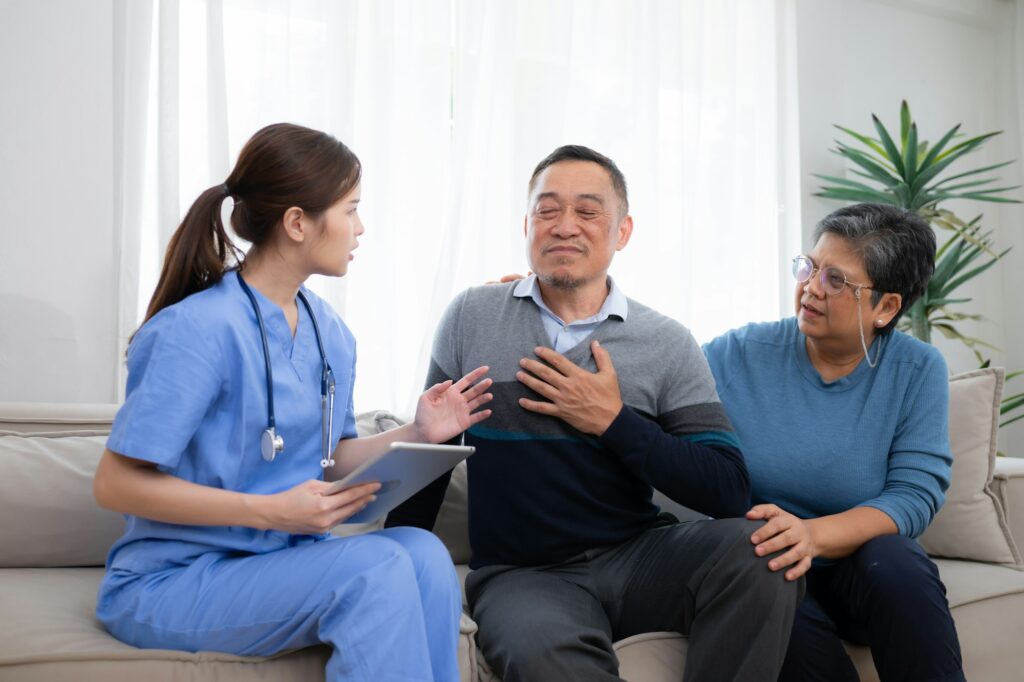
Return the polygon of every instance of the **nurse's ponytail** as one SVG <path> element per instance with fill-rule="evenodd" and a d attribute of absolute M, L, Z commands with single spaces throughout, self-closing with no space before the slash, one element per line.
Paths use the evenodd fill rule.
<path fill-rule="evenodd" d="M 238 261 L 241 253 L 226 232 L 221 217 L 222 202 L 229 195 L 228 185 L 222 184 L 205 190 L 190 207 L 182 223 L 172 236 L 168 245 L 157 287 L 149 304 L 144 322 L 164 308 L 216 283 L 222 278 L 229 258 Z"/>
<path fill-rule="evenodd" d="M 351 191 L 360 180 L 361 166 L 357 157 L 342 143 L 326 133 L 291 124 L 274 124 L 261 129 L 246 143 L 232 172 L 224 183 L 205 190 L 195 201 L 169 242 L 158 284 L 148 307 L 144 323 L 163 309 L 219 282 L 227 270 L 241 262 L 242 254 L 226 231 L 221 217 L 222 203 L 229 196 L 235 199 L 230 221 L 234 232 L 255 246 L 268 242 L 288 208 L 298 207 L 315 218 Z"/>

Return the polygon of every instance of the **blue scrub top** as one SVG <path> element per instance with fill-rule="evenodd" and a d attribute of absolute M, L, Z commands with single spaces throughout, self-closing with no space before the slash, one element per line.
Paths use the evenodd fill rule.
<path fill-rule="evenodd" d="M 298 304 L 298 323 L 294 340 L 282 309 L 253 288 L 266 327 L 272 367 L 276 426 L 286 446 L 272 463 L 262 460 L 259 440 L 268 422 L 264 355 L 256 315 L 239 283 L 237 271 L 231 271 L 217 284 L 159 312 L 138 331 L 129 348 L 126 399 L 115 418 L 107 448 L 116 453 L 156 464 L 159 470 L 199 484 L 247 493 L 268 494 L 283 491 L 310 479 L 321 478 L 321 361 L 313 328 L 304 305 Z M 189 526 L 163 523 L 128 515 L 126 531 L 108 553 L 107 568 L 143 574 L 185 565 L 204 553 L 264 553 L 324 538 L 241 527 Z M 336 378 L 335 441 L 356 436 L 352 395 L 356 354 L 354 336 L 325 301 L 303 288 L 319 324 L 325 351 Z"/>

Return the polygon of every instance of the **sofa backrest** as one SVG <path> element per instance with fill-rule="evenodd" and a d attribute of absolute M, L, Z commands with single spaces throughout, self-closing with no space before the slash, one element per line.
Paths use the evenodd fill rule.
<path fill-rule="evenodd" d="M 109 547 L 123 533 L 124 521 L 122 515 L 99 508 L 93 497 L 92 479 L 116 410 L 114 405 L 0 403 L 0 567 L 50 567 L 103 565 Z"/>
<path fill-rule="evenodd" d="M 122 515 L 99 507 L 93 496 L 92 480 L 118 407 L 113 404 L 0 403 L 0 568 L 39 567 L 103 566 L 110 547 L 123 534 L 125 522 Z M 464 464 L 455 474 L 434 530 L 448 546 L 455 563 L 466 563 L 469 557 Z M 371 435 L 400 425 L 404 421 L 385 411 L 374 411 L 358 415 L 357 428 L 360 435 Z M 339 525 L 334 532 L 341 536 L 376 530 L 381 524 Z"/>
<path fill-rule="evenodd" d="M 0 567 L 101 566 L 110 547 L 124 530 L 122 515 L 99 508 L 92 495 L 92 478 L 118 405 L 0 403 Z M 982 431 L 994 438 L 1001 382 L 999 372 L 977 371 L 953 378 L 950 399 L 950 428 L 954 449 L 954 483 L 947 495 L 950 500 L 922 543 L 933 554 L 1021 566 L 1016 549 L 1024 543 L 1024 459 L 994 457 L 994 444 L 978 443 Z M 467 518 L 468 488 L 464 462 L 455 470 L 434 530 L 447 546 L 455 563 L 467 563 L 470 555 Z M 356 425 L 360 435 L 379 433 L 403 422 L 386 411 L 359 414 Z M 658 494 L 656 502 L 683 518 L 694 518 L 694 514 Z M 337 535 L 365 532 L 380 525 L 338 526 Z M 974 547 L 962 538 L 967 533 L 974 539 L 991 536 L 992 540 Z M 984 473 L 965 474 L 965 464 Z M 988 511 L 982 517 L 976 513 L 979 506 Z M 976 443 L 975 447 L 962 446 L 961 441 Z M 951 546 L 960 551 L 942 551 Z M 986 408 L 991 416 L 983 420 Z M 976 509 L 966 514 L 969 505 Z"/>

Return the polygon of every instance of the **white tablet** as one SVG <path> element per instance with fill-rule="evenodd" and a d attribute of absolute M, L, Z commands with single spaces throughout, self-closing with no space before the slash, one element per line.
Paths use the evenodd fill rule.
<path fill-rule="evenodd" d="M 394 442 L 388 449 L 367 461 L 344 478 L 335 482 L 327 494 L 333 494 L 357 484 L 377 481 L 381 483 L 381 488 L 376 494 L 376 499 L 359 512 L 342 522 L 346 524 L 355 523 L 370 523 L 377 520 L 472 454 L 476 448 L 469 446 Z"/>

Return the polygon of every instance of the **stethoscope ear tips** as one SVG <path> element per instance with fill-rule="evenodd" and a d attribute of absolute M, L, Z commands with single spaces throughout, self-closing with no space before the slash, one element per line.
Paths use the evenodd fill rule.
<path fill-rule="evenodd" d="M 320 463 L 322 468 L 326 469 L 335 465 L 335 461 L 332 457 L 331 459 L 322 459 Z"/>
<path fill-rule="evenodd" d="M 260 448 L 263 459 L 268 462 L 273 462 L 277 454 L 284 450 L 284 444 L 283 437 L 276 434 L 276 430 L 272 427 L 264 430 L 261 436 Z"/>

